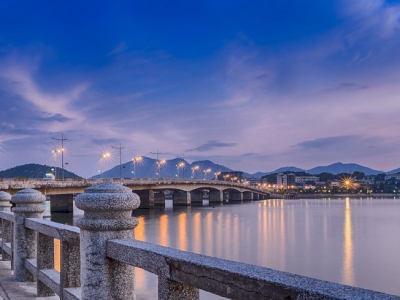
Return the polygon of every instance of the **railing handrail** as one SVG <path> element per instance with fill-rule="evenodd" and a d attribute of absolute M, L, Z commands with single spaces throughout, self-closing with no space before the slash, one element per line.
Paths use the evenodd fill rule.
<path fill-rule="evenodd" d="M 217 295 L 233 299 L 345 299 L 400 299 L 400 297 L 365 289 L 340 284 L 289 273 L 258 266 L 189 252 L 131 239 L 121 239 L 117 240 L 109 240 L 107 244 L 107 257 L 142 269 L 177 282 L 210 292 Z"/>
<path fill-rule="evenodd" d="M 80 236 L 80 229 L 75 226 L 66 225 L 47 220 L 38 218 L 27 218 L 25 221 L 25 226 L 28 228 L 50 237 L 61 240 L 69 240 L 67 241 L 79 240 Z"/>

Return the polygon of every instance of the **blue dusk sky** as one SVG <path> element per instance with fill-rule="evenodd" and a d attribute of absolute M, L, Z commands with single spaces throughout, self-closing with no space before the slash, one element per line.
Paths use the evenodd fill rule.
<path fill-rule="evenodd" d="M 384 172 L 400 166 L 400 1 L 368 0 L 351 0 L 323 1 L 319 0 L 243 1 L 0 1 L 0 170 L 31 162 L 52 165 L 56 159 L 51 152 L 62 144 L 53 138 L 66 137 L 64 159 L 71 171 L 86 177 L 94 175 L 99 171 L 101 153 L 112 148 L 114 161 L 108 167 L 119 163 L 118 145 L 122 144 L 122 161 L 127 162 L 137 154 L 157 158 L 152 152 L 161 152 L 160 158 L 169 159 L 184 155 L 187 161 L 208 159 L 236 170 L 248 172 L 267 171 L 291 165 L 306 169 L 336 162 L 355 162 Z"/>

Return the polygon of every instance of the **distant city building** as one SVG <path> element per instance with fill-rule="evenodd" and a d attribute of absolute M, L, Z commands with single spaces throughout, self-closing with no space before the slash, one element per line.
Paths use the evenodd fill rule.
<path fill-rule="evenodd" d="M 340 187 L 341 183 L 337 181 L 332 181 L 331 183 L 331 187 Z"/>
<path fill-rule="evenodd" d="M 260 178 L 250 177 L 252 178 L 248 178 L 249 184 L 254 186 L 261 182 L 261 179 Z"/>
<path fill-rule="evenodd" d="M 394 179 L 396 181 L 400 181 L 400 174 L 389 174 L 385 176 L 385 181 Z"/>
<path fill-rule="evenodd" d="M 364 177 L 361 181 L 362 183 L 367 184 L 374 184 L 375 182 L 376 175 L 368 175 Z"/>
<path fill-rule="evenodd" d="M 277 184 L 278 186 L 282 186 L 285 188 L 286 188 L 295 184 L 295 178 L 296 178 L 294 174 L 290 174 L 278 173 L 277 176 Z"/>
<path fill-rule="evenodd" d="M 319 182 L 320 178 L 316 176 L 296 176 L 295 178 L 295 182 L 298 183 L 304 183 L 312 181 L 313 182 Z"/>
<path fill-rule="evenodd" d="M 217 180 L 226 181 L 241 181 L 244 179 L 242 171 L 232 171 L 230 172 L 219 172 L 219 174 L 217 176 Z"/>

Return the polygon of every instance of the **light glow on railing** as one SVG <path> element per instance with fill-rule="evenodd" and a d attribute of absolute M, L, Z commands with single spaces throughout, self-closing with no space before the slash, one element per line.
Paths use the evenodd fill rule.
<path fill-rule="evenodd" d="M 60 240 L 58 239 L 54 239 L 54 269 L 60 272 L 61 268 L 61 263 L 60 254 L 61 256 Z"/>

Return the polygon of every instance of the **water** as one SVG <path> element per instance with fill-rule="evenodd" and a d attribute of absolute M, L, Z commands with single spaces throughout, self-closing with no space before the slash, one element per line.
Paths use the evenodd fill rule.
<path fill-rule="evenodd" d="M 169 201 L 166 208 L 149 210 L 137 210 L 133 213 L 139 220 L 139 225 L 135 230 L 136 239 L 198 253 L 252 264 L 340 283 L 375 290 L 400 296 L 400 261 L 398 257 L 400 250 L 400 199 L 394 199 L 302 199 L 300 200 L 268 200 L 244 203 L 194 207 L 179 207 L 174 209 Z M 137 268 L 136 275 L 136 285 L 138 292 L 138 299 L 155 299 L 157 291 L 157 277 Z M 201 292 L 201 299 L 216 299 L 220 297 Z M 68 223 L 73 222 L 80 217 L 82 212 L 77 211 Z M 59 216 L 52 215 L 52 220 L 58 220 Z"/>

